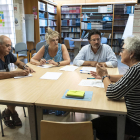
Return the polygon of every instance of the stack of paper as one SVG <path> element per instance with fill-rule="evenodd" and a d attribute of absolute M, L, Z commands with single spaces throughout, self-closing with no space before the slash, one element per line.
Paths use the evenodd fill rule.
<path fill-rule="evenodd" d="M 95 87 L 93 86 L 97 87 L 104 88 L 104 85 L 101 80 L 80 80 L 82 81 L 78 84 L 81 86 L 88 86 Z"/>
<path fill-rule="evenodd" d="M 47 72 L 41 77 L 39 78 L 42 79 L 47 79 L 56 80 L 60 77 L 62 73 L 54 72 Z"/>
<path fill-rule="evenodd" d="M 28 77 L 31 77 L 33 75 L 29 73 L 27 76 L 21 76 L 13 77 L 16 79 Z"/>
<path fill-rule="evenodd" d="M 75 66 L 66 66 L 64 67 L 59 70 L 70 71 L 74 71 L 79 67 Z"/>
<path fill-rule="evenodd" d="M 84 67 L 79 71 L 90 73 L 88 72 L 92 71 L 96 72 L 96 67 Z"/>

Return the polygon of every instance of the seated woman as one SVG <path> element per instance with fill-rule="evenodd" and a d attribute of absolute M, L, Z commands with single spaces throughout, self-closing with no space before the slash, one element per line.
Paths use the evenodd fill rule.
<path fill-rule="evenodd" d="M 136 140 L 136 137 L 140 137 L 140 38 L 136 36 L 132 36 L 134 37 L 129 37 L 124 40 L 124 44 L 120 53 L 121 57 L 121 62 L 129 66 L 129 68 L 127 72 L 123 75 L 108 75 L 108 73 L 105 67 L 98 64 L 96 67 L 96 72 L 91 72 L 91 75 L 95 77 L 96 78 L 102 78 L 106 92 L 106 96 L 111 99 L 120 99 L 124 97 L 127 109 L 127 112 L 125 126 L 125 134 L 131 136 L 135 136 Z M 96 130 L 97 134 L 97 138 L 101 140 L 116 140 L 117 138 L 117 119 L 116 117 L 112 117 L 106 116 L 108 117 L 100 117 L 92 120 L 93 128 L 94 129 Z M 114 84 L 110 83 L 112 82 L 117 82 Z"/>
<path fill-rule="evenodd" d="M 42 47 L 37 53 L 33 58 L 32 56 L 30 63 L 36 65 L 43 65 L 47 63 L 52 64 L 56 66 L 61 66 L 70 64 L 70 59 L 69 54 L 65 45 L 64 44 L 60 44 L 58 43 L 59 39 L 59 33 L 56 31 L 54 31 L 50 28 L 48 28 L 48 31 L 45 36 L 46 42 L 49 44 L 45 46 L 42 46 Z"/>

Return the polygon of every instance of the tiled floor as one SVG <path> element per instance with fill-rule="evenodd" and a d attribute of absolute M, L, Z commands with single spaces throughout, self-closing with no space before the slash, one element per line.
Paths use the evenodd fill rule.
<path fill-rule="evenodd" d="M 22 107 L 16 107 L 17 112 L 18 112 L 23 124 L 23 126 L 21 127 L 16 127 L 15 129 L 11 129 L 7 127 L 3 124 L 4 128 L 5 137 L 2 137 L 1 134 L 1 129 L 0 132 L 0 140 L 31 140 L 29 124 L 28 112 L 27 107 L 26 109 L 25 107 L 27 116 L 25 119 L 24 114 Z M 61 116 L 49 115 L 45 115 L 43 116 L 45 120 L 57 121 L 64 122 L 84 121 L 91 120 L 94 118 L 98 117 L 98 115 L 94 115 L 81 113 L 75 113 L 75 115 L 72 113 L 71 113 L 66 116 Z M 121 63 L 121 60 L 119 56 L 118 57 L 118 62 L 119 72 L 120 74 L 124 74 L 128 68 L 128 67 Z M 3 111 L 6 106 L 2 105 L 0 105 L 1 112 L 2 111 Z"/>

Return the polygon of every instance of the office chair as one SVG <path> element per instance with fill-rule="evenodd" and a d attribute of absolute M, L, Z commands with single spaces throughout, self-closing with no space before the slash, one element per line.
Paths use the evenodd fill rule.
<path fill-rule="evenodd" d="M 0 122 L 2 134 L 2 137 L 4 137 L 4 132 L 3 128 L 2 119 L 1 110 L 0 113 Z M 25 108 L 23 106 L 24 116 L 25 118 L 26 116 Z"/>
<path fill-rule="evenodd" d="M 35 50 L 36 50 L 36 53 L 33 54 L 33 56 L 38 52 L 43 45 L 45 46 L 46 44 L 46 42 L 39 42 L 36 44 L 36 48 L 35 48 L 31 50 L 30 51 L 30 61 L 32 56 L 32 51 Z"/>
<path fill-rule="evenodd" d="M 94 138 L 92 126 L 92 122 L 89 121 L 85 122 L 58 122 L 48 121 L 42 120 L 41 123 L 41 140 L 46 140 L 46 137 L 49 140 L 95 140 Z"/>
<path fill-rule="evenodd" d="M 101 37 L 101 43 L 103 44 L 107 44 L 107 42 L 108 42 L 106 37 Z"/>
<path fill-rule="evenodd" d="M 17 43 L 15 46 L 15 53 L 17 57 L 17 59 L 21 59 L 19 58 L 23 59 L 27 58 L 28 62 L 29 62 L 28 52 L 27 45 L 25 43 L 21 42 L 22 43 Z"/>

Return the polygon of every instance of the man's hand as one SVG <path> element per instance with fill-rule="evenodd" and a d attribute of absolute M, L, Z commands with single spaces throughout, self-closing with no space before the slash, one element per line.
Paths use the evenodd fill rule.
<path fill-rule="evenodd" d="M 102 68 L 104 64 L 105 67 L 107 67 L 106 63 L 104 62 L 100 62 L 98 63 Z"/>
<path fill-rule="evenodd" d="M 27 67 L 24 69 L 29 71 L 29 73 L 31 73 L 35 72 L 32 68 L 28 67 Z"/>
<path fill-rule="evenodd" d="M 91 65 L 92 67 L 96 67 L 97 63 L 98 62 L 94 61 L 92 62 L 91 60 Z"/>
<path fill-rule="evenodd" d="M 13 74 L 14 72 L 14 76 L 27 76 L 29 74 L 29 70 L 25 69 L 25 70 L 16 71 L 12 71 Z"/>

